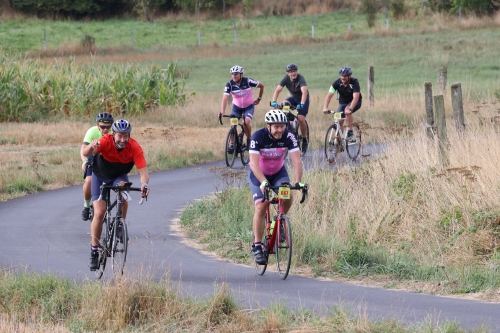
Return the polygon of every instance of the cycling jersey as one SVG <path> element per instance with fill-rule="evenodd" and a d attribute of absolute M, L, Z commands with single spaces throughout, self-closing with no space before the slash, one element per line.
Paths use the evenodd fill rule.
<path fill-rule="evenodd" d="M 112 134 L 107 134 L 100 139 L 100 144 L 98 147 L 98 152 L 95 156 L 93 162 L 93 171 L 95 175 L 102 178 L 111 179 L 115 178 L 123 174 L 128 174 L 135 164 L 138 169 L 146 167 L 146 162 L 143 151 L 139 143 L 130 137 L 128 143 L 122 151 L 117 150 Z"/>
<path fill-rule="evenodd" d="M 279 84 L 280 86 L 285 87 L 289 90 L 291 96 L 300 103 L 302 96 L 302 95 L 301 87 L 305 87 L 307 86 L 305 78 L 300 74 L 297 74 L 297 77 L 293 82 L 288 75 L 285 75 Z"/>
<path fill-rule="evenodd" d="M 353 93 L 357 92 L 360 93 L 359 102 L 362 98 L 360 91 L 360 85 L 358 79 L 351 77 L 349 83 L 347 87 L 344 86 L 340 78 L 333 82 L 329 92 L 335 93 L 333 92 L 337 91 L 339 95 L 339 104 L 349 104 L 353 99 Z"/>
<path fill-rule="evenodd" d="M 253 133 L 250 140 L 249 154 L 259 154 L 259 166 L 265 176 L 270 176 L 276 174 L 284 165 L 284 161 L 287 152 L 293 152 L 299 150 L 298 142 L 294 135 L 286 129 L 285 130 L 281 139 L 277 140 L 273 140 L 270 136 L 269 130 L 265 127 Z"/>
<path fill-rule="evenodd" d="M 250 78 L 243 77 L 239 85 L 231 79 L 225 86 L 224 94 L 227 95 L 231 94 L 233 99 L 233 104 L 240 108 L 245 108 L 251 105 L 253 105 L 254 101 L 252 87 L 257 87 L 259 84 L 259 82 Z"/>

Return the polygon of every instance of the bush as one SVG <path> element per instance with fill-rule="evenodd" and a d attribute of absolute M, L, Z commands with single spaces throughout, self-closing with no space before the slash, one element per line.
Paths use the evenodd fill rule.
<path fill-rule="evenodd" d="M 392 0 L 390 4 L 390 9 L 394 18 L 394 19 L 398 19 L 403 18 L 406 13 L 405 0 Z"/>
<path fill-rule="evenodd" d="M 376 14 L 380 6 L 377 0 L 362 0 L 362 5 L 365 15 L 366 15 L 367 23 L 369 27 L 373 27 L 375 26 Z"/>

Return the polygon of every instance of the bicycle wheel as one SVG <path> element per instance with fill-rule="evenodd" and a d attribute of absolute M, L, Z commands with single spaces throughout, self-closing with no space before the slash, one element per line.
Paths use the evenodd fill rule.
<path fill-rule="evenodd" d="M 267 222 L 264 222 L 265 226 L 261 244 L 262 244 L 262 248 L 264 255 L 266 259 L 266 264 L 260 265 L 262 264 L 259 264 L 254 261 L 255 268 L 258 275 L 263 275 L 265 272 L 267 268 L 268 257 L 269 255 L 268 247 L 267 230 Z M 266 216 L 265 221 L 269 220 L 266 212 Z"/>
<path fill-rule="evenodd" d="M 114 229 L 113 234 L 112 249 L 111 253 L 112 261 L 112 269 L 114 275 L 123 275 L 126 259 L 128 247 L 128 234 L 127 225 L 123 218 L 119 220 L 121 220 L 122 227 L 121 228 L 121 237 L 118 237 L 117 233 L 118 231 L 118 223 L 116 223 Z"/>
<path fill-rule="evenodd" d="M 355 160 L 359 155 L 361 151 L 362 141 L 362 133 L 359 127 L 359 125 L 354 125 L 353 128 L 354 135 L 356 140 L 355 142 L 347 142 L 346 145 L 346 150 L 347 154 L 351 160 Z"/>
<path fill-rule="evenodd" d="M 280 276 L 283 280 L 287 278 L 290 268 L 292 257 L 292 234 L 291 225 L 289 219 L 286 215 L 282 215 L 279 225 L 275 227 L 277 234 L 275 246 L 276 262 L 277 270 Z"/>
<path fill-rule="evenodd" d="M 249 162 L 249 153 L 247 145 L 248 138 L 245 133 L 242 126 L 240 125 L 241 126 L 241 130 L 243 134 L 240 138 L 241 138 L 240 147 L 239 145 L 240 151 L 240 155 L 241 161 L 243 165 L 247 165 Z"/>
<path fill-rule="evenodd" d="M 225 149 L 225 154 L 226 164 L 228 167 L 232 167 L 234 163 L 236 156 L 236 144 L 233 143 L 233 147 L 231 151 L 230 149 L 230 145 L 231 139 L 234 135 L 234 130 L 235 129 L 231 128 L 228 133 L 226 140 Z"/>
<path fill-rule="evenodd" d="M 101 238 L 99 246 L 99 267 L 94 272 L 97 279 L 101 278 L 104 272 L 108 255 L 109 245 L 109 238 L 110 240 L 109 231 L 109 222 L 107 218 L 107 214 L 106 212 L 103 222 Z"/>
<path fill-rule="evenodd" d="M 332 124 L 328 129 L 325 136 L 325 143 L 324 147 L 325 157 L 329 163 L 331 163 L 335 162 L 335 159 L 337 155 L 339 148 L 340 141 L 338 136 L 337 133 L 337 126 L 336 124 Z"/>

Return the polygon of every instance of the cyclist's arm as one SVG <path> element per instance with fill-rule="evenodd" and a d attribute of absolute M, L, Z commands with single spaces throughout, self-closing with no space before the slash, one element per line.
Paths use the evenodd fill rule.
<path fill-rule="evenodd" d="M 143 192 L 145 187 L 147 189 L 146 192 L 146 197 L 149 193 L 149 184 L 148 186 L 149 180 L 149 176 L 148 172 L 147 167 L 145 167 L 138 169 L 138 171 L 140 176 L 141 186 L 141 192 Z"/>
<path fill-rule="evenodd" d="M 277 99 L 283 88 L 283 86 L 279 85 L 278 85 L 275 90 L 274 94 L 273 95 L 272 101 L 277 101 Z"/>
<path fill-rule="evenodd" d="M 301 151 L 297 150 L 295 151 L 290 153 L 290 158 L 291 158 L 294 169 L 295 177 L 295 182 L 301 182 L 302 175 L 303 171 L 303 167 L 302 160 L 300 156 L 300 152 Z"/>
<path fill-rule="evenodd" d="M 223 96 L 221 106 L 221 114 L 224 115 L 225 113 L 225 112 L 229 97 L 229 94 L 224 93 Z"/>
<path fill-rule="evenodd" d="M 302 96 L 301 98 L 301 102 L 299 103 L 304 104 L 305 104 L 306 101 L 308 96 L 308 91 L 307 86 L 302 86 L 304 87 L 301 87 Z"/>
<path fill-rule="evenodd" d="M 260 183 L 267 179 L 260 167 L 259 164 L 259 159 L 260 155 L 255 153 L 251 153 L 249 154 L 250 160 L 250 167 L 252 172 L 256 178 Z"/>
<path fill-rule="evenodd" d="M 100 144 L 99 140 L 92 140 L 92 142 L 84 147 L 83 146 L 82 152 L 83 156 L 88 157 L 97 153 L 98 152 L 98 148 L 100 145 Z"/>
<path fill-rule="evenodd" d="M 329 108 L 328 107 L 331 100 L 334 95 L 335 91 L 333 88 L 332 86 L 326 96 L 324 103 L 323 113 L 328 113 Z"/>
<path fill-rule="evenodd" d="M 358 102 L 360 95 L 360 93 L 358 92 L 354 92 L 353 95 L 353 99 L 349 105 L 346 108 L 349 112 L 346 111 L 346 114 L 352 113 L 353 110 L 356 106 Z"/>
<path fill-rule="evenodd" d="M 86 170 L 85 169 L 85 164 L 87 161 L 87 157 L 83 155 L 84 148 L 88 145 L 90 144 L 86 142 L 84 142 L 81 147 L 80 152 L 80 157 L 83 163 L 82 165 L 82 169 Z"/>
<path fill-rule="evenodd" d="M 259 90 L 258 98 L 254 100 L 254 105 L 257 105 L 261 102 L 260 101 L 262 98 L 264 90 L 264 86 L 263 83 L 259 82 L 258 86 L 256 86 L 260 89 Z"/>

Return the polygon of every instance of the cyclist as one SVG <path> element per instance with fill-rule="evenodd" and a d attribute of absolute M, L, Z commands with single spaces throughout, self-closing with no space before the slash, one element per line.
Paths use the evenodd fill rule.
<path fill-rule="evenodd" d="M 328 113 L 328 105 L 336 91 L 338 95 L 339 105 L 337 112 L 345 112 L 346 124 L 348 129 L 346 137 L 346 142 L 355 143 L 356 139 L 353 133 L 351 124 L 353 123 L 353 113 L 360 109 L 362 102 L 362 97 L 360 91 L 360 85 L 358 79 L 352 77 L 352 69 L 349 67 L 342 67 L 339 71 L 340 78 L 333 82 L 325 99 L 323 113 Z M 343 124 L 343 119 L 340 123 L 341 127 Z"/>
<path fill-rule="evenodd" d="M 98 246 L 102 231 L 102 223 L 106 207 L 106 193 L 103 194 L 102 200 L 97 200 L 100 195 L 100 187 L 103 182 L 114 186 L 118 184 L 128 182 L 128 174 L 135 164 L 140 175 L 141 187 L 144 196 L 148 196 L 150 189 L 148 186 L 149 176 L 143 151 L 139 143 L 130 137 L 132 126 L 127 120 L 121 119 L 114 122 L 112 125 L 113 134 L 104 135 L 100 140 L 94 140 L 84 148 L 83 155 L 88 156 L 94 155 L 92 179 L 92 197 L 94 210 L 94 214 L 91 226 L 91 244 L 90 269 L 94 270 L 98 268 Z M 122 215 L 124 219 L 126 218 L 128 206 L 127 200 L 123 200 Z M 117 231 L 119 236 L 121 229 L 119 225 Z"/>
<path fill-rule="evenodd" d="M 296 182 L 300 183 L 302 177 L 303 167 L 297 140 L 293 134 L 286 129 L 287 117 L 281 110 L 271 110 L 266 113 L 265 117 L 266 127 L 255 132 L 251 137 L 249 150 L 250 160 L 249 182 L 255 206 L 253 221 L 254 242 L 252 248 L 254 255 L 254 260 L 259 264 L 266 264 L 266 259 L 262 250 L 261 244 L 263 232 L 265 227 L 263 223 L 267 206 L 270 202 L 261 202 L 266 184 L 273 186 L 279 185 L 284 181 L 290 181 L 288 173 L 284 164 L 284 160 L 288 151 L 293 164 Z M 291 208 L 292 200 L 287 200 L 285 203 L 285 213 Z"/>
<path fill-rule="evenodd" d="M 287 74 L 282 79 L 276 88 L 275 92 L 274 92 L 271 104 L 272 107 L 277 107 L 278 103 L 276 102 L 281 91 L 286 86 L 290 94 L 283 103 L 287 103 L 296 107 L 298 112 L 298 118 L 300 130 L 303 138 L 302 150 L 304 155 L 306 152 L 308 147 L 307 134 L 307 127 L 305 119 L 309 108 L 309 95 L 306 80 L 301 74 L 298 74 L 298 66 L 293 63 L 289 63 L 285 69 Z"/>
<path fill-rule="evenodd" d="M 230 72 L 232 79 L 228 82 L 227 82 L 224 90 L 219 117 L 224 115 L 230 94 L 232 95 L 233 103 L 231 114 L 240 117 L 245 115 L 244 124 L 244 129 L 247 139 L 247 151 L 252 132 L 251 123 L 254 113 L 254 105 L 258 105 L 261 101 L 264 90 L 264 84 L 255 80 L 243 76 L 244 70 L 241 66 L 236 65 L 230 68 Z M 252 87 L 259 87 L 259 93 L 258 98 L 254 100 L 253 95 Z M 234 153 L 234 138 L 231 138 L 231 142 L 227 153 Z"/>
<path fill-rule="evenodd" d="M 80 151 L 80 156 L 83 162 L 82 167 L 84 174 L 83 194 L 84 196 L 84 207 L 82 211 L 82 220 L 85 221 L 89 220 L 90 212 L 91 187 L 92 169 L 92 162 L 93 156 L 85 157 L 83 153 L 84 148 L 92 142 L 92 140 L 97 140 L 111 131 L 111 125 L 114 120 L 112 115 L 107 112 L 101 112 L 96 117 L 96 126 L 91 127 L 86 133 Z"/>

